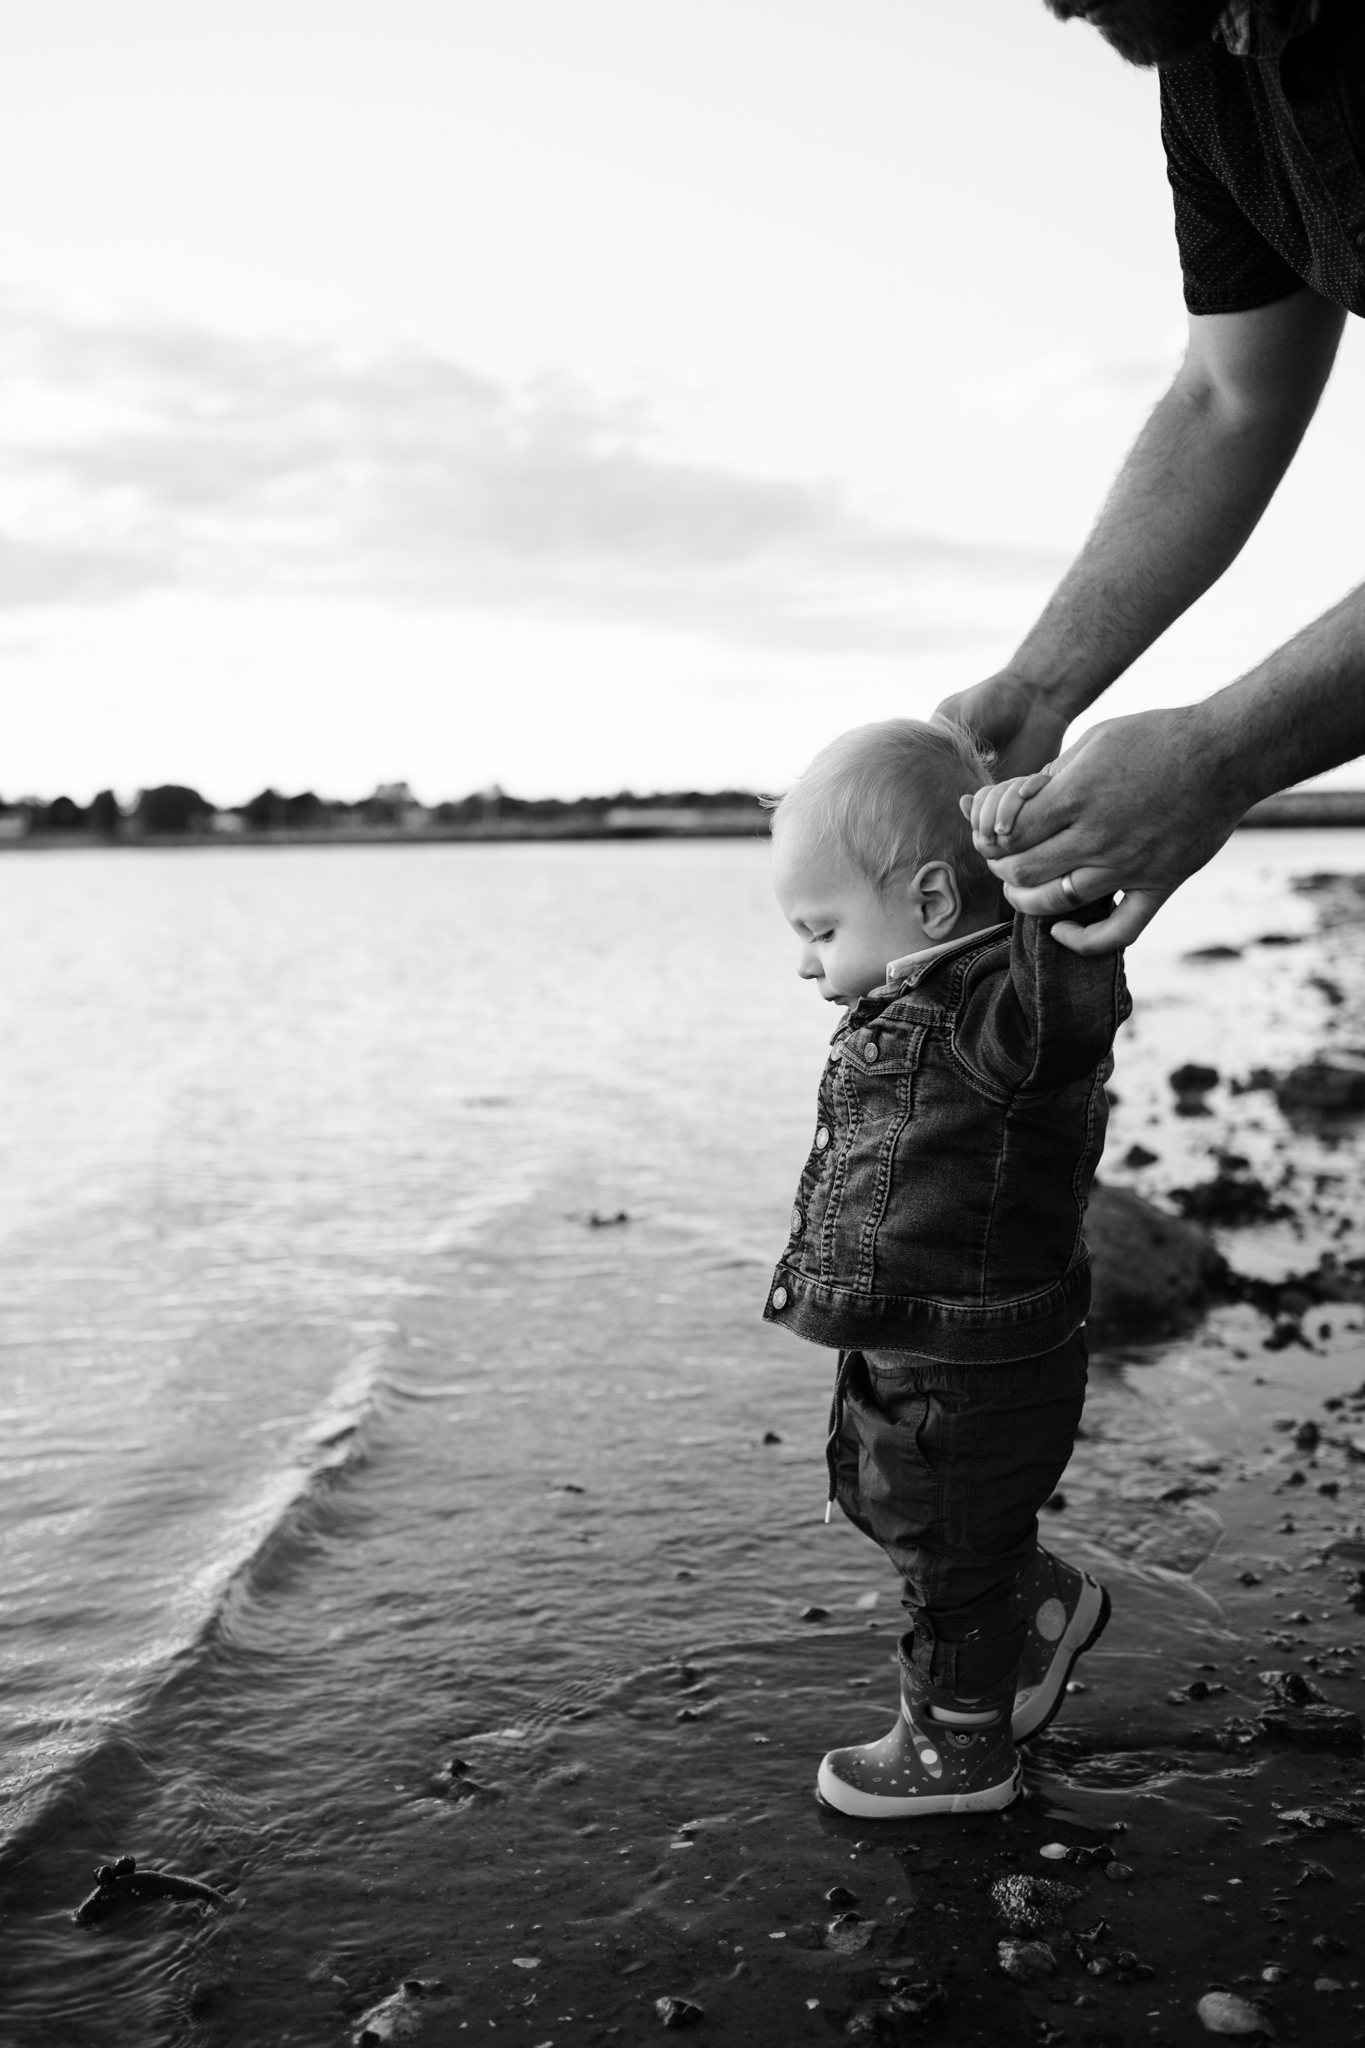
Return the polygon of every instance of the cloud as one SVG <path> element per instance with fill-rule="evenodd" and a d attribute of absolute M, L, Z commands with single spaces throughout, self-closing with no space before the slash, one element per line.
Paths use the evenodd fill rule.
<path fill-rule="evenodd" d="M 238 340 L 173 326 L 78 323 L 29 313 L 11 316 L 0 344 L 0 606 L 82 605 L 169 588 L 258 595 L 297 592 L 362 595 L 410 606 L 469 606 L 640 620 L 781 644 L 921 644 L 958 633 L 971 605 L 944 604 L 945 594 L 1036 575 L 1053 565 L 1049 556 L 970 546 L 904 532 L 861 515 L 831 486 L 756 477 L 661 454 L 637 410 L 605 404 L 559 384 L 506 388 L 439 355 L 412 350 L 359 360 L 296 344 Z"/>

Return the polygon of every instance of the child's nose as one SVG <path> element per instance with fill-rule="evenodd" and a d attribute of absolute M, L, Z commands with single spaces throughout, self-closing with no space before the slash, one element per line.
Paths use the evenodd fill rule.
<path fill-rule="evenodd" d="M 807 979 L 818 978 L 820 971 L 818 958 L 811 949 L 804 949 L 799 957 L 797 973 L 800 978 Z"/>

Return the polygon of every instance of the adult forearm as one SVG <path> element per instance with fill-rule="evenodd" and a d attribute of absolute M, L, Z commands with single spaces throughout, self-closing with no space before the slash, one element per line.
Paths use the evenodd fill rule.
<path fill-rule="evenodd" d="M 1242 678 L 1189 710 L 1196 740 L 1226 807 L 1235 817 L 1263 797 L 1365 753 L 1365 586 L 1361 586 Z"/>
<path fill-rule="evenodd" d="M 1080 555 L 1008 666 L 1009 673 L 1038 692 L 1069 721 L 1082 711 L 1220 577 L 1246 542 L 1284 474 L 1307 422 L 1289 409 L 1263 414 L 1238 407 L 1206 380 L 1182 373 L 1149 417 Z"/>

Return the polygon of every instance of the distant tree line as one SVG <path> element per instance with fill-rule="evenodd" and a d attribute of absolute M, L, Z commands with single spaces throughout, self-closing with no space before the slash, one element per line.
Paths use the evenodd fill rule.
<path fill-rule="evenodd" d="M 652 819 L 662 826 L 690 814 L 736 818 L 751 812 L 756 826 L 766 820 L 760 798 L 746 790 L 684 791 L 638 795 L 630 791 L 575 799 L 523 799 L 496 786 L 429 807 L 419 805 L 406 783 L 380 784 L 370 796 L 354 802 L 322 798 L 310 789 L 290 796 L 268 787 L 242 805 L 220 810 L 191 786 L 168 784 L 143 789 L 126 809 L 111 790 L 102 790 L 84 807 L 63 794 L 49 801 L 33 797 L 0 803 L 0 838 L 76 838 L 110 842 L 174 837 L 295 835 L 331 832 L 455 831 L 497 835 L 527 829 L 533 832 L 627 830 L 634 819 L 647 831 Z"/>

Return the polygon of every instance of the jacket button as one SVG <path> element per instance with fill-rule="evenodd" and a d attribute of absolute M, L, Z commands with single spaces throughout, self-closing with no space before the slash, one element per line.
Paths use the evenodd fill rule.
<path fill-rule="evenodd" d="M 774 1291 L 772 1297 L 772 1305 L 774 1309 L 780 1311 L 786 1307 L 789 1298 L 787 1290 L 779 1285 Z"/>
<path fill-rule="evenodd" d="M 791 1223 L 791 1236 L 800 1236 L 804 1226 L 804 1220 L 800 1208 L 793 1208 Z"/>
<path fill-rule="evenodd" d="M 817 1130 L 815 1137 L 815 1146 L 817 1150 L 824 1151 L 830 1142 L 830 1133 L 827 1127 L 822 1125 Z"/>
<path fill-rule="evenodd" d="M 863 1047 L 863 1056 L 870 1063 L 874 1063 L 879 1056 L 879 1046 L 875 1040 L 869 1039 Z"/>

